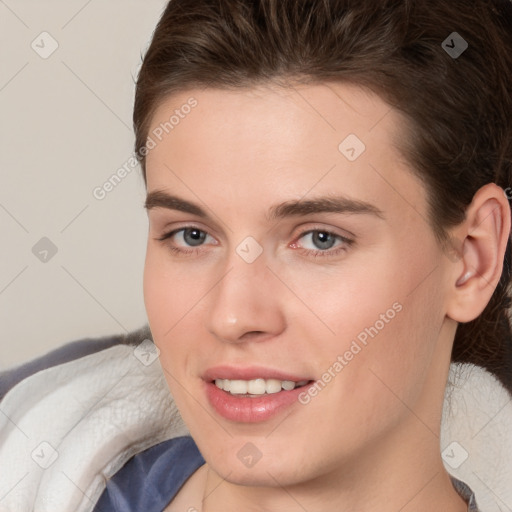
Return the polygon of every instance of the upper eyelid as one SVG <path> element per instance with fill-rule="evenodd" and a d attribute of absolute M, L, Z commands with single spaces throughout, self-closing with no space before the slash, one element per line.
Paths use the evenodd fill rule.
<path fill-rule="evenodd" d="M 311 233 L 318 232 L 327 233 L 343 239 L 351 239 L 352 235 L 344 235 L 337 232 L 333 230 L 317 227 L 319 228 L 312 228 L 303 230 L 305 231 L 301 231 L 294 237 L 298 237 L 301 238 L 306 235 Z"/>
<path fill-rule="evenodd" d="M 159 239 L 168 238 L 188 229 L 192 229 L 191 230 L 195 229 L 204 233 L 206 233 L 206 235 L 216 239 L 216 237 L 209 232 L 209 231 L 198 226 L 189 225 L 185 225 L 185 226 L 178 227 L 171 229 L 165 229 L 161 230 L 163 231 L 162 235 L 157 238 Z"/>
<path fill-rule="evenodd" d="M 207 233 L 208 235 L 216 237 L 210 232 L 211 230 L 201 226 L 199 222 L 197 226 L 195 224 L 189 222 L 181 226 L 171 228 L 166 225 L 161 228 L 155 227 L 155 231 L 162 233 L 162 236 L 170 234 L 172 232 L 177 232 L 182 230 L 191 229 L 196 229 L 203 232 Z"/>

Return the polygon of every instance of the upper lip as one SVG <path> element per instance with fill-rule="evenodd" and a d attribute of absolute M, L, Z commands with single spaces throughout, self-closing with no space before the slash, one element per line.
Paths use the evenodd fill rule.
<path fill-rule="evenodd" d="M 293 382 L 307 381 L 311 380 L 308 376 L 301 375 L 283 372 L 282 370 L 275 369 L 268 367 L 246 366 L 247 367 L 237 366 L 221 365 L 210 368 L 204 372 L 203 377 L 204 381 L 212 381 L 216 379 L 241 380 L 252 380 L 260 378 L 267 379 L 275 379 L 283 381 L 295 381 Z"/>

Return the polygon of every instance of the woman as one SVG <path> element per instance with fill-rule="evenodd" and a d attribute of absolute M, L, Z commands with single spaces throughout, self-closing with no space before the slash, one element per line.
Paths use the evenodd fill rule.
<path fill-rule="evenodd" d="M 512 506 L 504 485 L 475 496 L 474 486 L 450 473 L 475 455 L 454 437 L 439 450 L 442 421 L 447 421 L 450 397 L 444 398 L 450 368 L 483 373 L 506 408 L 512 393 L 512 340 L 508 315 L 510 271 L 510 210 L 507 194 L 512 175 L 512 7 L 508 0 L 404 2 L 264 0 L 171 0 L 160 19 L 138 77 L 134 111 L 136 149 L 146 182 L 149 229 L 144 278 L 144 294 L 150 329 L 168 388 L 188 431 L 135 453 L 109 480 L 100 496 L 89 500 L 94 510 L 285 511 L 475 511 L 494 498 L 495 510 Z M 461 424 L 473 423 L 468 410 Z M 479 434 L 474 424 L 470 439 Z M 511 473 L 500 475 L 512 483 Z"/>

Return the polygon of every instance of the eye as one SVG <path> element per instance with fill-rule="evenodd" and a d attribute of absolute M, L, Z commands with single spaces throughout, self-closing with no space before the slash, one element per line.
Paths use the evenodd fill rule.
<path fill-rule="evenodd" d="M 349 246 L 353 244 L 354 241 L 338 234 L 325 230 L 315 229 L 304 232 L 300 235 L 297 240 L 305 240 L 298 245 L 296 243 L 291 246 L 304 250 L 304 252 L 317 256 L 333 256 L 347 250 Z"/>
<path fill-rule="evenodd" d="M 206 232 L 200 230 L 196 228 L 185 228 L 175 232 L 174 234 L 181 233 L 180 238 L 187 244 L 194 247 L 202 244 L 207 236 Z"/>
<path fill-rule="evenodd" d="M 209 238 L 214 241 L 214 238 L 204 231 L 196 227 L 190 226 L 177 229 L 165 234 L 156 240 L 163 241 L 168 241 L 167 245 L 172 251 L 180 253 L 188 253 L 195 252 L 193 248 L 199 247 Z M 191 250 L 186 249 L 188 248 L 192 248 Z"/>
<path fill-rule="evenodd" d="M 316 249 L 325 250 L 331 249 L 335 245 L 336 241 L 336 235 L 325 231 L 312 231 L 307 233 L 300 238 L 306 239 L 314 245 Z"/>

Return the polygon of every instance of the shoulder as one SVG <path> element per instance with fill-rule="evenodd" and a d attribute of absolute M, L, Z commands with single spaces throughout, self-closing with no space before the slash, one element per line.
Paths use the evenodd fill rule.
<path fill-rule="evenodd" d="M 24 512 L 40 509 L 58 511 L 77 510 L 91 510 L 90 505 L 98 500 L 108 481 L 134 455 L 168 439 L 188 434 L 170 394 L 154 347 L 150 339 L 139 339 L 145 334 L 142 330 L 128 343 L 120 342 L 121 338 L 99 350 L 81 352 L 79 357 L 67 357 L 65 362 L 44 366 L 39 362 L 37 368 L 9 388 L 0 404 L 0 457 L 3 476 L 0 480 L 0 510 Z"/>

